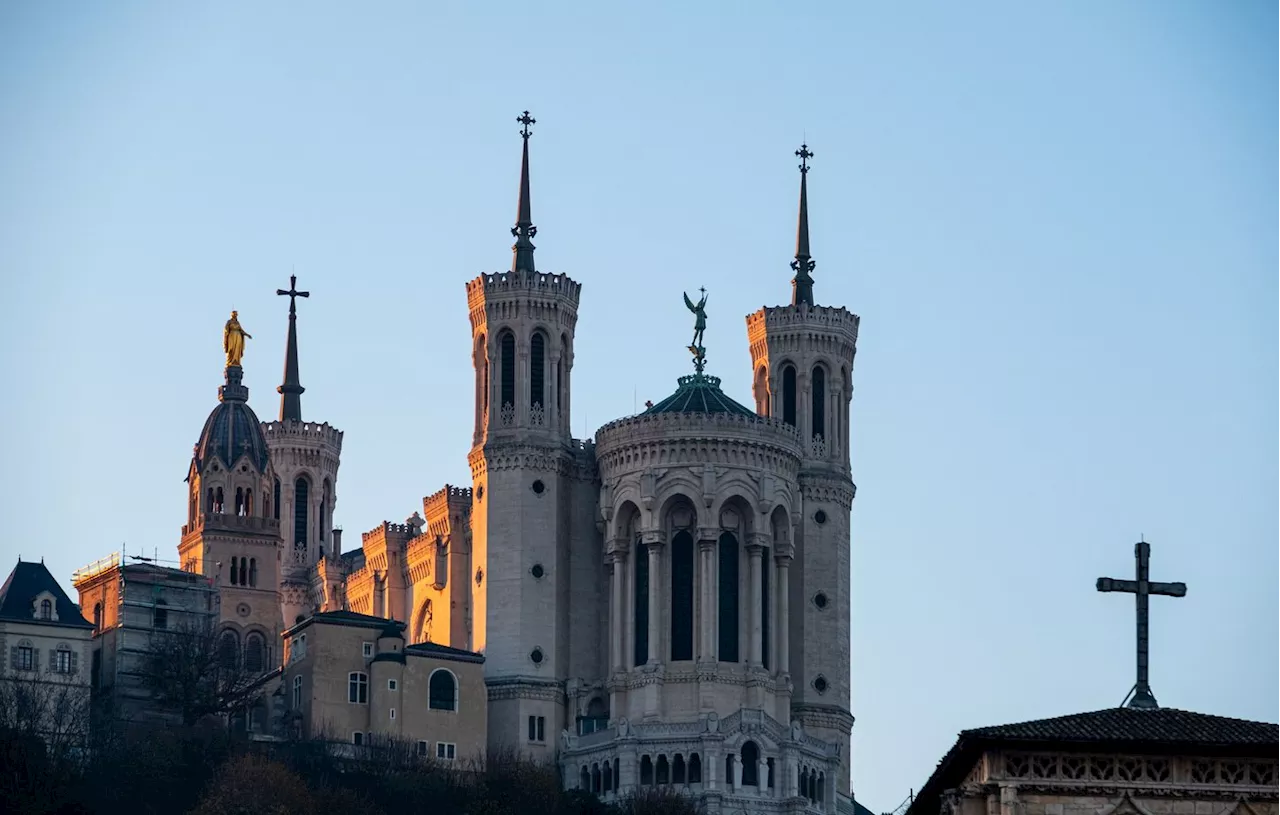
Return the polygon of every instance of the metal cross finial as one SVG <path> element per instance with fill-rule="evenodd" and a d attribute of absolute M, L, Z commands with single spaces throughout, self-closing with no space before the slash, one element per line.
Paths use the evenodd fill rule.
<path fill-rule="evenodd" d="M 517 122 L 523 125 L 520 135 L 527 141 L 531 134 L 530 126 L 536 123 L 536 119 L 531 117 L 529 111 L 525 110 L 520 117 L 517 118 Z"/>
<path fill-rule="evenodd" d="M 807 144 L 802 144 L 801 149 L 796 151 L 794 154 L 802 159 L 802 163 L 799 167 L 802 173 L 806 175 L 809 168 L 807 163 L 815 154 L 807 148 Z"/>
<path fill-rule="evenodd" d="M 1186 584 L 1181 582 L 1171 583 L 1150 582 L 1149 575 L 1150 544 L 1144 541 L 1135 544 L 1136 580 L 1118 580 L 1104 577 L 1097 580 L 1096 589 L 1101 592 L 1121 592 L 1134 594 L 1136 599 L 1137 659 L 1137 681 L 1133 690 L 1133 696 L 1128 703 L 1128 707 L 1155 709 L 1158 705 L 1149 685 L 1148 664 L 1149 595 L 1183 597 L 1186 593 Z"/>
<path fill-rule="evenodd" d="M 296 318 L 296 297 L 309 297 L 309 292 L 296 290 L 296 275 L 291 275 L 291 285 L 288 291 L 281 289 L 277 289 L 277 295 L 282 296 L 290 296 L 290 318 Z"/>

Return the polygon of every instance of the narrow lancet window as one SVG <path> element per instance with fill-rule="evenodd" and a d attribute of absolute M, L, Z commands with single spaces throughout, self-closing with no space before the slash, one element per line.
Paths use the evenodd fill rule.
<path fill-rule="evenodd" d="M 648 653 L 648 623 L 649 615 L 648 600 L 649 564 L 646 548 L 637 540 L 633 550 L 635 580 L 634 581 L 634 629 L 633 633 L 634 653 L 634 664 L 638 666 L 646 664 Z"/>
<path fill-rule="evenodd" d="M 723 662 L 739 662 L 739 545 L 735 536 L 729 532 L 724 532 L 719 539 L 719 587 L 718 608 L 719 626 L 718 659 Z"/>
<path fill-rule="evenodd" d="M 782 418 L 784 422 L 793 426 L 797 426 L 797 390 L 796 369 L 791 365 L 785 365 L 782 372 Z"/>
<path fill-rule="evenodd" d="M 681 531 L 672 539 L 671 554 L 671 647 L 671 660 L 693 660 L 693 596 L 694 546 L 691 534 L 687 531 Z"/>

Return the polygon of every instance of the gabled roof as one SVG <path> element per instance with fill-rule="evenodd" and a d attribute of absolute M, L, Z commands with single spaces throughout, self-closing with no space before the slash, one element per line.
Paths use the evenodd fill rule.
<path fill-rule="evenodd" d="M 317 613 L 292 626 L 285 630 L 284 634 L 288 635 L 306 626 L 316 623 L 320 623 L 379 629 L 393 625 L 403 628 L 404 623 L 388 619 L 345 610 L 334 611 Z"/>
<path fill-rule="evenodd" d="M 961 731 L 956 743 L 944 757 L 907 811 L 907 815 L 936 815 L 939 811 L 943 792 L 960 784 L 985 750 L 996 748 L 1014 748 L 1048 750 L 1086 750 L 1116 753 L 1125 752 L 1152 753 L 1164 755 L 1220 755 L 1273 758 L 1280 754 L 1280 725 L 1230 718 L 1168 708 L 1145 709 L 1113 708 L 1097 711 Z"/>
<path fill-rule="evenodd" d="M 0 589 L 0 619 L 79 628 L 93 628 L 92 624 L 83 617 L 77 605 L 73 603 L 43 563 L 19 561 Z M 34 599 L 43 592 L 48 592 L 54 599 L 57 620 L 49 621 L 36 619 L 33 612 Z"/>

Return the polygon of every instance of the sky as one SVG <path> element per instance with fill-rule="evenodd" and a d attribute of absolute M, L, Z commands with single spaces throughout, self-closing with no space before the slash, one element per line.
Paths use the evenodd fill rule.
<path fill-rule="evenodd" d="M 1152 599 L 1152 686 L 1163 706 L 1277 722 L 1277 670 L 1277 12 L 1274 2 L 644 3 L 0 3 L 0 370 L 3 374 L 0 562 L 41 558 L 69 589 L 73 570 L 123 547 L 176 560 L 190 453 L 222 381 L 221 327 L 233 307 L 250 334 L 244 376 L 260 418 L 278 412 L 289 273 L 313 296 L 298 304 L 304 417 L 345 431 L 335 519 L 353 541 L 383 520 L 402 521 L 443 484 L 467 485 L 473 390 L 464 281 L 509 267 L 519 167 L 518 113 L 533 112 L 532 191 L 538 265 L 583 283 L 576 344 L 573 430 L 579 437 L 670 393 L 689 366 L 683 291 L 708 288 L 707 364 L 733 398 L 751 404 L 745 314 L 789 301 L 801 140 L 814 150 L 809 195 L 816 299 L 862 316 L 852 415 L 853 783 L 858 800 L 880 813 L 920 788 L 961 729 L 1117 706 L 1133 683 L 1134 620 L 1130 596 L 1095 592 L 1097 576 L 1131 577 L 1138 536 L 1152 543 L 1152 579 L 1188 583 L 1187 597 Z"/>

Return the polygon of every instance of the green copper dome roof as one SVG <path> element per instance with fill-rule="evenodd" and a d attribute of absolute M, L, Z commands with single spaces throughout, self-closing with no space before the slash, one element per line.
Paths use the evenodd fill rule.
<path fill-rule="evenodd" d="M 673 413 L 728 414 L 747 416 L 756 416 L 754 411 L 728 397 L 720 388 L 720 378 L 703 374 L 694 374 L 678 378 L 679 386 L 675 393 L 646 410 L 642 415 Z"/>

